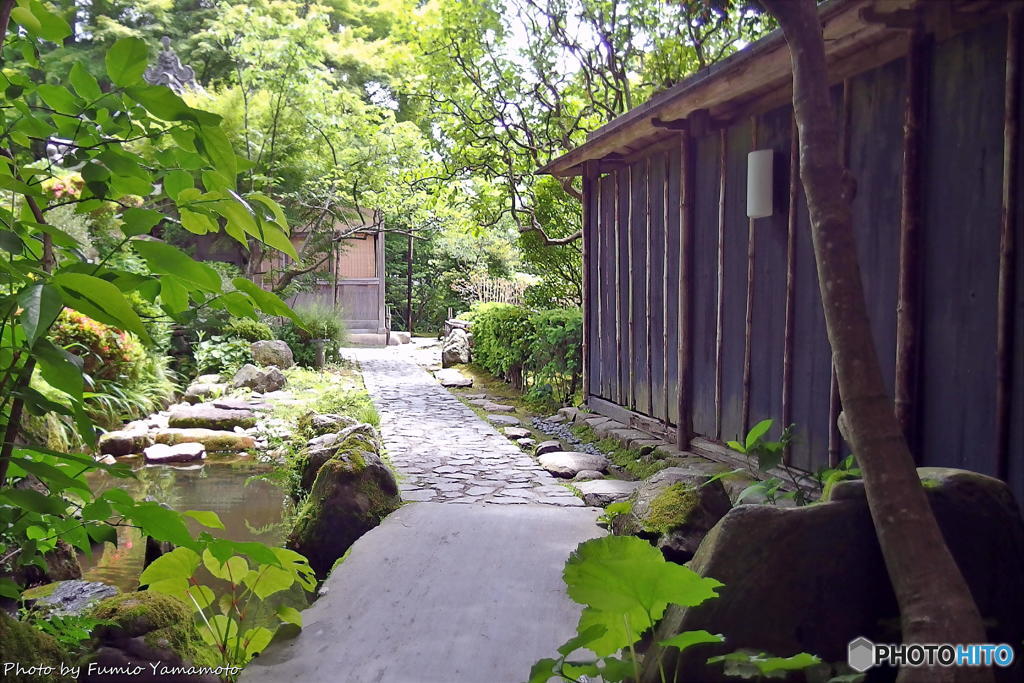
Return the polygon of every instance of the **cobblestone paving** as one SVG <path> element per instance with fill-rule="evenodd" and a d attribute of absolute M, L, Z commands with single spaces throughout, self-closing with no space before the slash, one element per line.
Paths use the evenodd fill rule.
<path fill-rule="evenodd" d="M 403 500 L 461 503 L 516 504 L 537 503 L 564 506 L 582 506 L 582 501 L 538 465 L 534 459 L 484 421 L 439 384 L 433 377 L 406 357 L 402 347 L 344 349 L 342 354 L 360 364 L 365 384 L 381 416 L 381 433 L 391 461 L 400 476 Z"/>

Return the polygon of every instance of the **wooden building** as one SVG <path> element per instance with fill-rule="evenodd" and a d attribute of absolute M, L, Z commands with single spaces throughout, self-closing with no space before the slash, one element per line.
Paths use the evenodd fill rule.
<path fill-rule="evenodd" d="M 677 438 L 682 446 L 710 452 L 764 418 L 798 426 L 788 462 L 809 471 L 834 463 L 847 451 L 835 426 L 840 408 L 812 253 L 808 215 L 799 180 L 791 102 L 791 66 L 787 43 L 778 31 L 655 97 L 592 134 L 585 143 L 542 169 L 556 176 L 583 175 L 584 199 L 586 397 L 592 410 Z M 832 0 L 820 6 L 845 162 L 858 182 L 853 207 L 858 249 L 875 341 L 896 410 L 919 464 L 962 467 L 1005 478 L 1019 496 L 1024 494 L 1024 282 L 1020 174 L 1021 3 L 1008 0 Z M 771 214 L 754 220 L 747 215 L 748 152 L 772 149 Z"/>

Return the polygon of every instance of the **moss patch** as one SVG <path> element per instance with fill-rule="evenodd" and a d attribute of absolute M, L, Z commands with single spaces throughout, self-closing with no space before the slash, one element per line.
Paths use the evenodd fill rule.
<path fill-rule="evenodd" d="M 148 591 L 140 591 L 111 597 L 98 604 L 92 611 L 91 616 L 97 619 L 109 620 L 112 624 L 98 627 L 96 634 L 100 639 L 142 636 L 144 641 L 152 647 L 170 650 L 184 660 L 200 665 L 216 663 L 216 656 L 201 639 L 196 628 L 191 607 L 175 597 Z"/>
<path fill-rule="evenodd" d="M 55 639 L 26 623 L 14 620 L 4 611 L 0 609 L 0 662 L 20 662 L 24 667 L 39 666 L 51 666 L 59 668 L 62 662 L 68 663 L 67 655 Z M 44 679 L 44 677 L 30 675 L 22 676 L 9 672 L 2 679 L 13 683 L 36 682 Z M 71 680 L 54 675 L 46 680 Z"/>
<path fill-rule="evenodd" d="M 629 449 L 616 439 L 610 438 L 600 439 L 592 428 L 584 424 L 572 426 L 571 430 L 581 442 L 594 445 L 616 465 L 626 470 L 636 479 L 646 479 L 670 465 L 655 454 L 644 454 L 638 449 Z"/>
<path fill-rule="evenodd" d="M 685 524 L 700 502 L 700 495 L 697 489 L 681 482 L 677 482 L 669 486 L 659 493 L 651 502 L 646 516 L 643 521 L 644 530 L 665 534 L 673 528 Z"/>

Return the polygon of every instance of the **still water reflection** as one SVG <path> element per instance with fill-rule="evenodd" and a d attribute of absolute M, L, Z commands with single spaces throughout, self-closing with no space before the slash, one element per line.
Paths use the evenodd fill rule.
<path fill-rule="evenodd" d="M 280 487 L 257 476 L 274 469 L 268 465 L 209 461 L 203 465 L 179 468 L 170 466 L 141 466 L 136 471 L 137 479 L 113 479 L 101 474 L 91 481 L 94 490 L 104 490 L 113 486 L 124 489 L 134 496 L 154 500 L 179 511 L 192 510 L 209 510 L 217 513 L 224 525 L 224 530 L 209 530 L 215 535 L 237 541 L 258 541 L 278 545 L 286 534 L 281 524 L 283 512 L 289 500 Z M 103 548 L 94 549 L 93 557 L 82 556 L 83 579 L 115 584 L 123 591 L 132 591 L 138 587 L 138 577 L 142 569 L 145 546 L 138 530 L 121 526 L 118 530 L 118 547 L 106 542 Z M 193 533 L 203 528 L 196 523 L 188 520 Z"/>

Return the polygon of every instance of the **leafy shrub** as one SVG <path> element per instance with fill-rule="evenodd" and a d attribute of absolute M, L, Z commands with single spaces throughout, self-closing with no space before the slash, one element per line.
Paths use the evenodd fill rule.
<path fill-rule="evenodd" d="M 96 321 L 81 313 L 66 308 L 61 311 L 49 335 L 53 342 L 82 359 L 84 372 L 96 380 L 124 379 L 129 380 L 137 376 L 145 357 L 145 349 L 134 335 Z"/>
<path fill-rule="evenodd" d="M 242 365 L 252 362 L 250 343 L 243 339 L 230 339 L 217 335 L 205 340 L 201 340 L 194 347 L 195 368 L 198 373 L 219 373 L 232 376 Z"/>
<path fill-rule="evenodd" d="M 289 319 L 285 321 L 277 331 L 277 337 L 288 343 L 292 350 L 295 362 L 300 366 L 309 367 L 314 365 L 317 351 L 311 341 L 321 339 L 326 340 L 325 357 L 330 360 L 337 359 L 340 348 L 347 337 L 347 331 L 338 310 L 328 305 L 317 303 L 294 308 L 301 325 Z"/>
<path fill-rule="evenodd" d="M 234 318 L 225 325 L 222 331 L 222 335 L 231 339 L 240 339 L 252 342 L 275 339 L 274 334 L 269 325 L 265 323 L 246 318 Z"/>
<path fill-rule="evenodd" d="M 476 362 L 490 372 L 510 382 L 518 388 L 528 389 L 528 397 L 539 402 L 570 403 L 579 388 L 582 370 L 582 313 L 576 309 L 556 309 L 531 312 L 524 308 L 506 304 L 483 304 L 476 307 L 467 315 L 461 317 L 471 319 L 474 344 L 473 354 Z"/>

